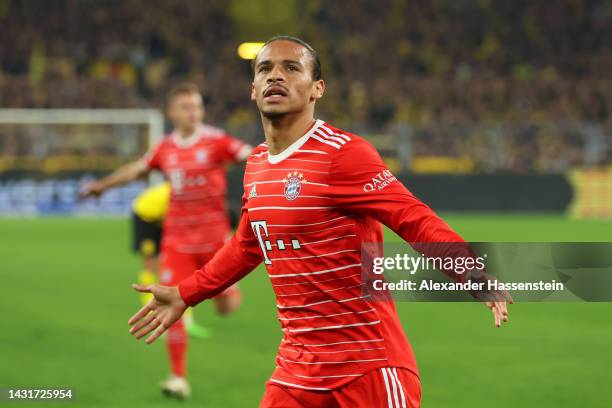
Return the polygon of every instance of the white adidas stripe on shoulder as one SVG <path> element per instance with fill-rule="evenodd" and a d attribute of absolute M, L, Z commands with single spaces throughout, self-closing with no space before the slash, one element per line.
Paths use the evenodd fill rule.
<path fill-rule="evenodd" d="M 315 140 L 333 147 L 339 149 L 343 146 L 348 142 L 352 140 L 349 136 L 340 132 L 334 132 L 328 125 L 327 127 L 325 123 L 321 123 L 312 134 L 311 137 Z"/>
<path fill-rule="evenodd" d="M 320 142 L 331 146 L 337 148 L 335 149 L 340 149 L 341 145 L 329 140 L 325 139 L 317 134 L 318 133 L 314 133 L 310 136 L 314 139 Z"/>
<path fill-rule="evenodd" d="M 314 132 L 317 135 L 324 138 L 325 139 L 338 143 L 342 145 L 346 144 L 346 140 L 343 139 L 338 137 L 329 135 L 323 131 L 322 130 L 318 130 Z"/>
<path fill-rule="evenodd" d="M 347 141 L 349 141 L 352 139 L 347 135 L 342 133 L 334 132 L 328 127 L 323 124 L 322 124 L 320 128 L 321 129 L 328 133 L 329 135 L 333 135 L 342 138 Z"/>

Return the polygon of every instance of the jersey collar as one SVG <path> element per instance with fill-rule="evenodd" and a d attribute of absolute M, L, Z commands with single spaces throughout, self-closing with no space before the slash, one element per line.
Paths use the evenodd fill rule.
<path fill-rule="evenodd" d="M 280 153 L 273 155 L 268 151 L 268 162 L 271 164 L 277 164 L 287 158 L 305 144 L 313 133 L 324 123 L 324 121 L 317 119 L 312 127 L 308 131 L 307 133 L 293 143 Z"/>
<path fill-rule="evenodd" d="M 192 134 L 185 138 L 183 138 L 179 135 L 177 130 L 172 131 L 172 139 L 176 146 L 183 148 L 187 148 L 193 146 L 200 138 L 204 130 L 204 125 L 199 125 Z"/>

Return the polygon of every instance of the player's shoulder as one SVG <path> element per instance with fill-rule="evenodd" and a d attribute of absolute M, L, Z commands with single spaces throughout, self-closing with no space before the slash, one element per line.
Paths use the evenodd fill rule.
<path fill-rule="evenodd" d="M 249 160 L 253 158 L 258 158 L 263 156 L 268 153 L 268 148 L 267 143 L 263 142 L 253 148 L 249 157 L 247 160 Z"/>
<path fill-rule="evenodd" d="M 148 155 L 153 154 L 173 147 L 174 146 L 173 137 L 173 133 L 166 133 L 163 138 L 151 146 Z"/>
<path fill-rule="evenodd" d="M 170 132 L 165 134 L 164 134 L 163 138 L 157 142 L 157 146 L 168 146 L 173 144 L 174 138 L 174 132 Z"/>
<path fill-rule="evenodd" d="M 371 151 L 374 147 L 366 140 L 358 135 L 341 129 L 327 122 L 322 121 L 318 121 L 312 133 L 311 138 L 316 146 L 327 153 L 335 156 L 349 154 L 353 153 L 357 154 L 361 151 Z"/>
<path fill-rule="evenodd" d="M 202 124 L 199 129 L 200 136 L 206 139 L 220 139 L 228 136 L 225 130 L 219 127 L 207 124 Z"/>

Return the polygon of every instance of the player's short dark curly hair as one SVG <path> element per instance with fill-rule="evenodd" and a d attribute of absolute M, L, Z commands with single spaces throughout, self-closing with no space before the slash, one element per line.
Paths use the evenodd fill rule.
<path fill-rule="evenodd" d="M 303 40 L 299 38 L 292 36 L 283 35 L 279 35 L 271 38 L 266 41 L 262 47 L 262 49 L 267 45 L 273 42 L 278 41 L 290 41 L 298 44 L 304 47 L 309 53 L 312 59 L 312 76 L 315 81 L 322 79 L 322 72 L 320 59 L 318 54 L 316 50 L 310 45 Z M 254 58 L 252 62 L 253 73 L 254 71 L 256 58 Z"/>

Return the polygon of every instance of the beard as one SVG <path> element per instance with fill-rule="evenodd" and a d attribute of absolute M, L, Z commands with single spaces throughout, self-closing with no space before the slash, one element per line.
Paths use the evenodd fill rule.
<path fill-rule="evenodd" d="M 263 111 L 261 112 L 264 117 L 268 119 L 278 119 L 284 117 L 287 113 L 287 112 L 267 111 Z"/>
<path fill-rule="evenodd" d="M 268 110 L 264 109 L 259 110 L 261 113 L 265 118 L 273 120 L 274 119 L 278 119 L 282 118 L 288 114 L 290 112 L 286 111 L 282 110 L 283 111 L 278 111 L 273 108 Z"/>

